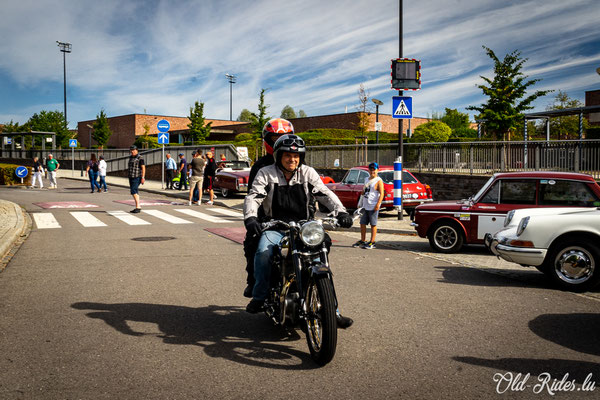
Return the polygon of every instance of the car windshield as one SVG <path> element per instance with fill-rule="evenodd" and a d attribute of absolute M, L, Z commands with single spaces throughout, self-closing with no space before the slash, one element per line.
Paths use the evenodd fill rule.
<path fill-rule="evenodd" d="M 233 161 L 221 161 L 216 163 L 220 166 L 218 167 L 229 168 L 235 170 L 241 170 L 245 168 L 249 168 L 249 165 L 247 161 L 235 160 Z"/>
<path fill-rule="evenodd" d="M 492 176 L 482 187 L 475 195 L 470 197 L 469 199 L 471 199 L 475 202 L 478 202 L 483 193 L 484 193 L 491 184 L 495 178 L 495 176 Z"/>
<path fill-rule="evenodd" d="M 395 171 L 381 171 L 383 172 L 379 172 L 378 176 L 382 179 L 385 184 L 393 184 L 394 176 L 393 178 L 394 172 Z M 403 183 L 407 184 L 418 183 L 418 180 L 411 174 L 405 171 L 403 171 L 402 176 Z"/>

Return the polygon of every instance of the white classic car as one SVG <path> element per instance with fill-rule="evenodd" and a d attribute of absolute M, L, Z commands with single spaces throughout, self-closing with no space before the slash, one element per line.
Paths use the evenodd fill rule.
<path fill-rule="evenodd" d="M 544 210 L 534 209 L 521 209 L 507 216 L 505 228 L 486 238 L 485 243 L 494 254 L 508 261 L 527 266 L 533 266 L 547 275 L 562 288 L 573 291 L 584 291 L 592 289 L 600 283 L 600 208 L 553 208 Z"/>

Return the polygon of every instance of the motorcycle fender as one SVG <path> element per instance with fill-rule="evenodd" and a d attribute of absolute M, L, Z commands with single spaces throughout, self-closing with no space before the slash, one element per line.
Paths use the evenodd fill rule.
<path fill-rule="evenodd" d="M 311 268 L 311 276 L 320 275 L 326 275 L 331 273 L 331 272 L 330 268 L 326 265 L 322 263 L 314 265 Z"/>

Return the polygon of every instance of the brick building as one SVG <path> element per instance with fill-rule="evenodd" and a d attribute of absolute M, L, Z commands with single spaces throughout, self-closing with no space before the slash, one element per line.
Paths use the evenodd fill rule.
<path fill-rule="evenodd" d="M 164 119 L 170 122 L 171 143 L 182 143 L 188 131 L 189 118 L 183 117 L 140 114 L 130 114 L 108 118 L 109 126 L 113 133 L 107 143 L 107 147 L 116 148 L 127 148 L 135 141 L 136 137 L 145 134 L 145 126 L 149 127 L 148 134 L 155 137 L 158 133 L 157 122 Z M 291 119 L 296 132 L 299 133 L 313 129 L 320 129 L 325 128 L 355 130 L 359 126 L 360 112 L 346 113 Z M 233 140 L 237 134 L 251 132 L 250 123 L 225 120 L 206 119 L 206 123 L 212 122 L 210 140 Z M 96 120 L 78 121 L 77 138 L 81 146 L 85 148 L 89 147 L 93 124 Z M 389 115 L 379 113 L 379 120 L 382 124 L 382 132 L 398 133 L 398 120 Z M 412 132 L 419 125 L 430 121 L 426 118 L 415 117 L 403 123 L 403 132 L 406 136 L 408 128 Z M 367 113 L 368 125 L 368 130 L 375 131 L 376 113 Z M 97 144 L 92 138 L 92 145 Z"/>
<path fill-rule="evenodd" d="M 158 133 L 157 122 L 163 119 L 168 120 L 171 126 L 170 132 L 173 136 L 170 142 L 181 143 L 182 141 L 178 134 L 187 132 L 190 121 L 188 117 L 182 117 L 140 114 L 131 114 L 120 116 L 106 118 L 113 133 L 106 146 L 113 148 L 127 148 L 135 141 L 137 136 L 145 135 L 145 126 L 149 126 L 148 134 L 155 137 Z M 82 147 L 89 147 L 90 137 L 93 129 L 88 126 L 93 126 L 95 120 L 79 121 L 77 127 L 77 139 Z M 225 120 L 206 119 L 206 123 L 212 122 L 215 133 L 222 130 L 224 133 L 235 132 L 240 125 L 246 125 L 248 123 Z M 92 145 L 98 144 L 92 139 Z M 223 128 L 227 126 L 230 128 Z"/>

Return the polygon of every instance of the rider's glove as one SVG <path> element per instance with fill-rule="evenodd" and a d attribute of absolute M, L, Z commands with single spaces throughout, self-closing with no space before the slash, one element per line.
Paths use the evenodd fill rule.
<path fill-rule="evenodd" d="M 261 225 L 256 217 L 248 217 L 244 222 L 247 232 L 247 234 L 251 236 L 252 237 L 256 236 L 260 236 L 261 234 L 262 228 L 261 230 Z"/>
<path fill-rule="evenodd" d="M 351 216 L 347 213 L 339 213 L 337 216 L 337 220 L 339 225 L 343 228 L 348 228 L 352 227 L 353 223 L 353 220 Z"/>

